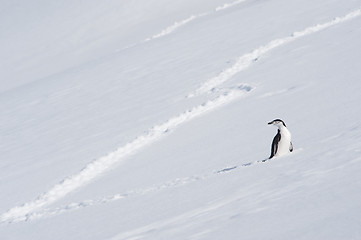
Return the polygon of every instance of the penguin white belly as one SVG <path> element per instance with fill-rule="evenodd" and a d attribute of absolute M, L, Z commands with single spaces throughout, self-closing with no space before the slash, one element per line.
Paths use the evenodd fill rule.
<path fill-rule="evenodd" d="M 281 138 L 279 142 L 278 143 L 277 151 L 275 155 L 277 156 L 281 156 L 289 153 L 291 139 L 291 135 L 289 131 L 287 130 L 285 131 L 281 131 Z"/>

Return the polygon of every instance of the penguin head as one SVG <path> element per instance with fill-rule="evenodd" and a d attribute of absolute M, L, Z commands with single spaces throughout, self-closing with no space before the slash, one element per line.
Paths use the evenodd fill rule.
<path fill-rule="evenodd" d="M 268 123 L 268 125 L 274 125 L 278 127 L 284 126 L 285 127 L 286 127 L 285 123 L 280 119 L 276 119 Z"/>

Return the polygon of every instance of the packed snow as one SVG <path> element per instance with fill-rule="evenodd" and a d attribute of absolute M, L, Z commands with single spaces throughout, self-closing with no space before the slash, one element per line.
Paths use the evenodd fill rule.
<path fill-rule="evenodd" d="M 0 154 L 0 239 L 13 240 L 72 239 L 76 240 L 185 239 L 278 239 L 361 239 L 361 115 L 358 109 L 361 101 L 361 50 L 361 0 L 315 0 L 189 0 L 77 1 L 35 1 L 1 1 L 0 28 L 0 80 Z M 292 153 L 263 162 L 270 154 L 270 146 L 277 129 L 266 124 L 276 118 L 284 120 L 291 133 L 294 149 Z"/>

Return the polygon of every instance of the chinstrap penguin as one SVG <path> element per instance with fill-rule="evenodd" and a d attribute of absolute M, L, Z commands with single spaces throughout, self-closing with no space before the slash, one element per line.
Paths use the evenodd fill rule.
<path fill-rule="evenodd" d="M 273 140 L 271 148 L 271 154 L 269 158 L 270 159 L 276 156 L 281 156 L 293 151 L 293 146 L 291 140 L 291 134 L 287 128 L 284 122 L 280 119 L 276 119 L 268 123 L 268 125 L 274 125 L 278 127 L 278 131 L 276 135 Z"/>

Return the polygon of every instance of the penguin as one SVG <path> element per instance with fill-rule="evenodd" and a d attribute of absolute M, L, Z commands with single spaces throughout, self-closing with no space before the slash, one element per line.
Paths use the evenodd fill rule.
<path fill-rule="evenodd" d="M 271 154 L 269 158 L 270 159 L 276 156 L 281 156 L 293 151 L 293 145 L 291 141 L 291 134 L 287 128 L 285 123 L 280 119 L 276 119 L 268 123 L 268 125 L 274 125 L 278 127 L 278 131 L 276 135 L 273 140 L 271 148 Z"/>

